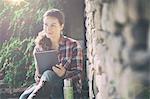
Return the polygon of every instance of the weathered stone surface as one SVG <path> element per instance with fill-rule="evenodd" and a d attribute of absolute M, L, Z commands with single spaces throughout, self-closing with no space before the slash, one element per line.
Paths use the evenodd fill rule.
<path fill-rule="evenodd" d="M 85 10 L 87 13 L 95 11 L 95 2 L 94 1 L 90 1 L 88 0 L 86 3 Z"/>
<path fill-rule="evenodd" d="M 132 34 L 131 29 L 131 25 L 127 25 L 124 30 L 123 32 L 123 36 L 125 40 L 126 43 L 125 43 L 127 47 L 131 48 L 132 47 L 134 46 L 136 42 L 133 37 Z"/>
<path fill-rule="evenodd" d="M 105 46 L 104 46 L 100 44 L 98 44 L 93 52 L 95 56 L 94 57 L 94 63 L 96 68 L 98 69 L 99 66 L 100 67 L 102 68 L 102 72 L 103 71 L 105 64 L 105 55 L 107 50 L 106 50 Z M 98 66 L 98 67 L 97 67 L 97 66 Z"/>
<path fill-rule="evenodd" d="M 140 19 L 146 19 L 150 20 L 150 9 L 149 11 L 150 6 L 148 5 L 150 5 L 150 1 L 148 0 L 141 0 L 143 1 L 139 0 L 128 0 L 127 4 L 128 10 L 128 14 L 130 21 L 136 21 Z"/>
<path fill-rule="evenodd" d="M 143 74 L 141 73 L 136 72 L 132 71 L 133 70 L 129 67 L 125 69 L 120 78 L 120 86 L 122 86 L 121 90 L 120 88 L 120 93 L 122 97 L 122 98 L 129 99 L 134 99 L 141 91 L 142 93 L 142 91 L 144 87 L 144 86 L 141 79 L 142 78 L 144 77 L 145 78 Z M 147 97 L 146 99 L 148 99 Z"/>
<path fill-rule="evenodd" d="M 109 19 L 109 15 L 108 17 L 109 12 L 108 14 L 109 6 L 108 4 L 104 4 L 102 10 L 102 17 L 101 22 L 102 28 L 103 30 L 107 30 L 107 23 L 109 22 L 107 22 Z"/>
<path fill-rule="evenodd" d="M 92 55 L 93 51 L 93 47 L 90 45 L 86 47 L 88 47 L 87 53 L 87 57 L 89 57 L 88 60 L 89 58 L 89 63 L 93 63 L 93 55 L 92 57 L 93 53 Z"/>
<path fill-rule="evenodd" d="M 138 1 L 136 0 L 128 0 L 128 4 L 127 2 L 128 8 L 128 14 L 130 21 L 137 21 L 140 17 L 140 13 L 138 13 Z M 142 12 L 141 11 L 141 13 L 142 13 Z"/>
<path fill-rule="evenodd" d="M 149 5 L 150 1 L 148 0 L 86 0 L 85 5 L 90 6 L 90 8 L 85 11 L 87 16 L 86 20 L 86 24 L 87 32 L 86 30 L 87 44 L 87 56 L 91 65 L 94 70 L 95 74 L 93 75 L 97 78 L 93 82 L 89 81 L 89 87 L 90 99 L 94 97 L 97 99 L 148 99 L 148 89 L 147 89 L 149 81 L 149 72 L 150 61 L 149 63 L 150 57 L 150 27 L 149 29 L 150 15 Z M 94 88 L 98 88 L 98 93 L 94 96 L 92 88 L 92 83 L 94 84 Z M 92 75 L 89 69 L 89 79 L 91 80 Z M 105 77 L 102 76 L 104 73 Z M 107 79 L 102 79 L 105 78 Z"/>
<path fill-rule="evenodd" d="M 94 15 L 94 19 L 95 27 L 98 31 L 99 30 L 103 27 L 101 27 L 101 22 L 100 21 L 102 14 L 101 16 L 102 12 L 101 14 L 102 6 L 100 5 L 98 5 L 96 9 Z"/>
<path fill-rule="evenodd" d="M 99 1 L 101 4 L 104 3 L 109 3 L 113 0 L 99 0 Z"/>
<path fill-rule="evenodd" d="M 130 56 L 129 58 L 130 50 L 130 49 L 126 47 L 127 48 L 122 49 L 121 56 L 122 56 L 123 64 L 125 65 L 129 65 L 130 61 Z"/>
<path fill-rule="evenodd" d="M 122 0 L 117 0 L 116 4 L 113 6 L 115 7 L 113 13 L 114 11 L 115 20 L 120 23 L 123 24 L 127 21 L 127 15 L 128 17 L 127 11 L 127 7 L 126 9 L 127 3 L 126 2 L 128 1 Z"/>
<path fill-rule="evenodd" d="M 143 15 L 145 19 L 150 20 L 150 9 L 149 11 L 150 7 L 149 4 L 150 6 L 150 0 L 143 0 L 142 6 L 144 13 L 144 15 Z M 141 2 L 142 2 L 142 1 L 141 0 Z"/>
<path fill-rule="evenodd" d="M 150 53 L 150 25 L 149 27 L 148 38 L 149 38 L 148 41 L 148 47 Z"/>
<path fill-rule="evenodd" d="M 100 37 L 102 38 L 103 42 L 106 42 L 107 37 L 108 39 L 109 33 L 105 31 L 98 31 L 96 32 L 100 32 Z"/>
<path fill-rule="evenodd" d="M 107 97 L 107 91 L 105 90 L 107 86 L 107 80 L 106 75 L 107 74 L 103 73 L 100 75 L 96 75 L 96 85 L 98 89 L 98 94 L 96 95 L 96 99 L 103 99 L 103 97 Z"/>
<path fill-rule="evenodd" d="M 90 99 L 92 99 L 94 96 L 92 85 L 92 82 L 94 73 L 94 69 L 93 65 L 90 65 L 89 68 L 89 75 L 88 73 L 89 83 L 88 81 L 89 85 L 89 93 Z"/>
<path fill-rule="evenodd" d="M 107 43 L 108 47 L 110 50 L 109 51 L 111 56 L 112 54 L 113 58 L 119 60 L 120 59 L 120 55 L 122 48 L 122 46 L 123 42 L 121 37 L 115 37 L 111 36 L 107 39 Z"/>
<path fill-rule="evenodd" d="M 111 4 L 103 4 L 102 15 L 101 23 L 102 29 L 103 30 L 111 33 L 115 33 L 113 32 L 117 29 L 115 29 L 115 24 L 114 26 L 115 23 L 114 18 L 114 14 L 112 10 L 110 10 L 114 8 L 113 7 Z"/>
<path fill-rule="evenodd" d="M 126 45 L 131 48 L 138 49 L 136 50 L 141 49 L 147 49 L 148 32 L 148 27 L 149 29 L 148 25 L 150 25 L 147 23 L 149 22 L 143 19 L 142 20 L 138 20 L 138 21 L 129 25 L 125 27 L 125 31 L 124 29 L 123 35 L 126 41 Z"/>
<path fill-rule="evenodd" d="M 93 29 L 95 24 L 94 23 L 93 16 L 93 12 L 91 12 L 87 14 L 86 22 L 86 26 L 90 27 L 89 28 L 89 29 Z"/>

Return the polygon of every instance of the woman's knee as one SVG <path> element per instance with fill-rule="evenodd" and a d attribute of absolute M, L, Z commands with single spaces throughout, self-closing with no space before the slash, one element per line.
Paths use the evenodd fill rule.
<path fill-rule="evenodd" d="M 53 81 L 56 77 L 56 74 L 51 70 L 46 70 L 43 74 L 41 78 L 42 79 L 49 82 Z"/>
<path fill-rule="evenodd" d="M 21 99 L 28 99 L 26 98 L 30 95 L 28 94 L 23 94 L 25 93 L 21 94 L 22 95 L 18 98 Z"/>
<path fill-rule="evenodd" d="M 48 76 L 52 75 L 55 75 L 54 71 L 50 70 L 46 70 L 43 74 L 44 75 L 50 75 Z"/>
<path fill-rule="evenodd" d="M 28 96 L 32 93 L 35 88 L 35 85 L 37 84 L 33 84 L 27 88 L 21 95 L 19 98 L 20 99 L 27 99 Z"/>

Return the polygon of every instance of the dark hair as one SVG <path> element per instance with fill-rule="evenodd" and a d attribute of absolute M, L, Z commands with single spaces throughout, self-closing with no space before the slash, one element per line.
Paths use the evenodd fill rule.
<path fill-rule="evenodd" d="M 41 45 L 43 49 L 43 50 L 48 51 L 46 50 L 51 50 L 52 44 L 51 40 L 49 39 L 51 38 L 47 38 L 45 35 L 39 42 L 39 45 Z"/>
<path fill-rule="evenodd" d="M 47 38 L 43 31 L 42 31 L 38 33 L 38 35 L 35 40 L 35 44 L 42 47 L 43 50 L 48 51 L 46 50 L 51 50 L 52 49 L 51 46 L 52 48 L 52 43 L 50 38 Z"/>
<path fill-rule="evenodd" d="M 65 23 L 65 17 L 63 12 L 57 9 L 52 9 L 47 11 L 46 11 L 44 15 L 42 16 L 44 17 L 51 16 L 57 18 L 59 22 L 61 25 Z"/>

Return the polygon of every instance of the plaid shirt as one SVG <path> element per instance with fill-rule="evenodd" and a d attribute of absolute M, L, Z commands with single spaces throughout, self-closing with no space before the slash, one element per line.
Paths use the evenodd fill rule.
<path fill-rule="evenodd" d="M 78 90 L 76 91 L 81 92 L 82 86 L 81 80 L 83 67 L 83 57 L 82 50 L 81 46 L 79 42 L 75 40 L 62 35 L 59 43 L 58 56 L 59 63 L 63 63 L 62 64 L 65 68 L 67 70 L 64 76 L 64 80 L 66 78 L 71 78 L 74 86 L 75 86 L 75 90 Z M 37 51 L 42 51 L 42 49 L 40 48 L 37 49 L 36 47 L 36 51 L 39 50 Z"/>
<path fill-rule="evenodd" d="M 81 81 L 83 66 L 83 57 L 82 50 L 81 46 L 79 42 L 73 39 L 69 38 L 65 36 L 62 36 L 59 44 L 59 52 L 58 56 L 59 62 L 63 64 L 63 65 L 66 69 L 67 71 L 64 77 L 65 78 L 71 78 L 74 85 L 75 87 L 76 85 L 76 90 L 79 92 L 81 92 L 82 85 Z"/>

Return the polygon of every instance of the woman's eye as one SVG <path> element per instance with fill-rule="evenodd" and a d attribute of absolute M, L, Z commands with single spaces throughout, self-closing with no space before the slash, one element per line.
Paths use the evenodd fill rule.
<path fill-rule="evenodd" d="M 46 26 L 48 26 L 48 24 L 46 23 L 43 24 Z"/>
<path fill-rule="evenodd" d="M 51 27 L 55 27 L 55 25 L 51 25 Z"/>

